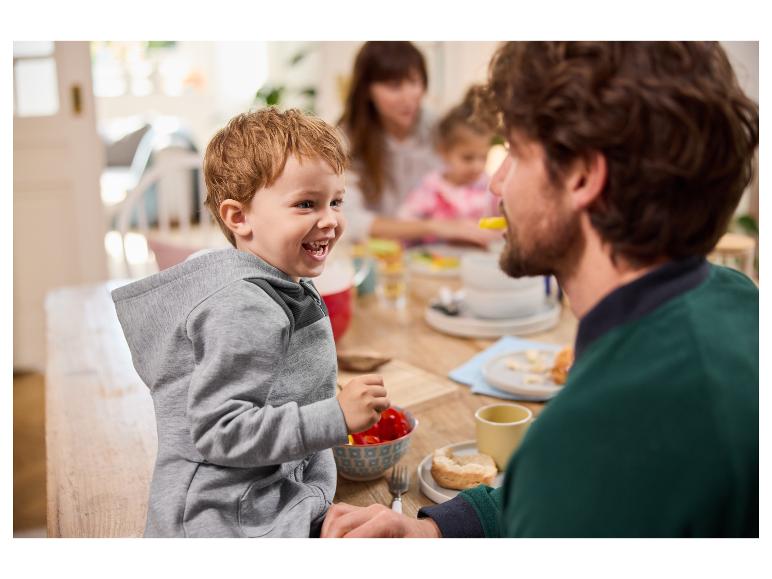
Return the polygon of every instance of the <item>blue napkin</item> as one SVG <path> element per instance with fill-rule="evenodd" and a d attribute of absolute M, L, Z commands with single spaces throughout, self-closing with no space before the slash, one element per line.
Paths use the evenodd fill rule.
<path fill-rule="evenodd" d="M 560 345 L 530 341 L 510 336 L 504 336 L 497 342 L 462 365 L 450 372 L 449 376 L 452 380 L 471 387 L 473 393 L 481 394 L 510 400 L 533 401 L 543 401 L 549 398 L 520 395 L 502 391 L 488 384 L 483 377 L 482 369 L 486 362 L 496 356 L 504 353 L 522 351 L 532 349 L 545 350 L 557 352 L 561 349 Z"/>

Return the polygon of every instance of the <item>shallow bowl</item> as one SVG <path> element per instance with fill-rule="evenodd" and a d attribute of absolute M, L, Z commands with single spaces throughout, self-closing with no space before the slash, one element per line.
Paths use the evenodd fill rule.
<path fill-rule="evenodd" d="M 410 426 L 410 432 L 397 439 L 377 444 L 362 445 L 350 444 L 336 446 L 332 449 L 338 472 L 344 478 L 355 481 L 365 481 L 377 479 L 398 462 L 408 450 L 411 438 L 417 426 L 418 422 L 410 411 L 394 406 L 398 410 L 404 414 Z"/>

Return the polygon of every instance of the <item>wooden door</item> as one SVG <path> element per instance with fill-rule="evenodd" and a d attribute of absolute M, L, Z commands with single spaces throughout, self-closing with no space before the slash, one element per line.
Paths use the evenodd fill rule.
<path fill-rule="evenodd" d="M 103 162 L 103 150 L 97 134 L 91 76 L 90 48 L 88 42 L 14 42 L 14 112 L 13 207 L 14 369 L 31 369 L 42 371 L 45 366 L 45 325 L 44 302 L 47 292 L 56 287 L 107 279 L 107 264 L 104 246 L 105 225 L 99 191 L 99 177 Z"/>

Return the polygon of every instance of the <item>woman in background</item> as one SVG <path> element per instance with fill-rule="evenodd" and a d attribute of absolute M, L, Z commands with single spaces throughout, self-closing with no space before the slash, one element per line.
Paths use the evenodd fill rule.
<path fill-rule="evenodd" d="M 442 162 L 435 152 L 433 138 L 433 119 L 421 106 L 429 82 L 424 57 L 411 42 L 366 42 L 356 56 L 351 83 L 340 124 L 349 142 L 351 166 L 347 179 L 347 193 L 344 208 L 348 217 L 349 233 L 352 239 L 361 240 L 371 236 L 411 241 L 427 237 L 483 245 L 500 236 L 478 228 L 473 219 L 436 220 L 432 219 L 400 219 L 396 213 L 410 191 L 417 187 L 425 176 L 441 167 Z"/>

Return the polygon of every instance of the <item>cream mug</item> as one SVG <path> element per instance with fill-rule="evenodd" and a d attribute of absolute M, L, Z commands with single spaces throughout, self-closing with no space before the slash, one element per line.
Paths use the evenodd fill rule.
<path fill-rule="evenodd" d="M 533 414 L 531 410 L 524 406 L 516 404 L 504 404 L 498 403 L 479 408 L 475 414 L 477 447 L 479 452 L 491 456 L 494 460 L 499 470 L 504 471 L 511 456 L 519 446 L 526 431 L 533 419 Z"/>

